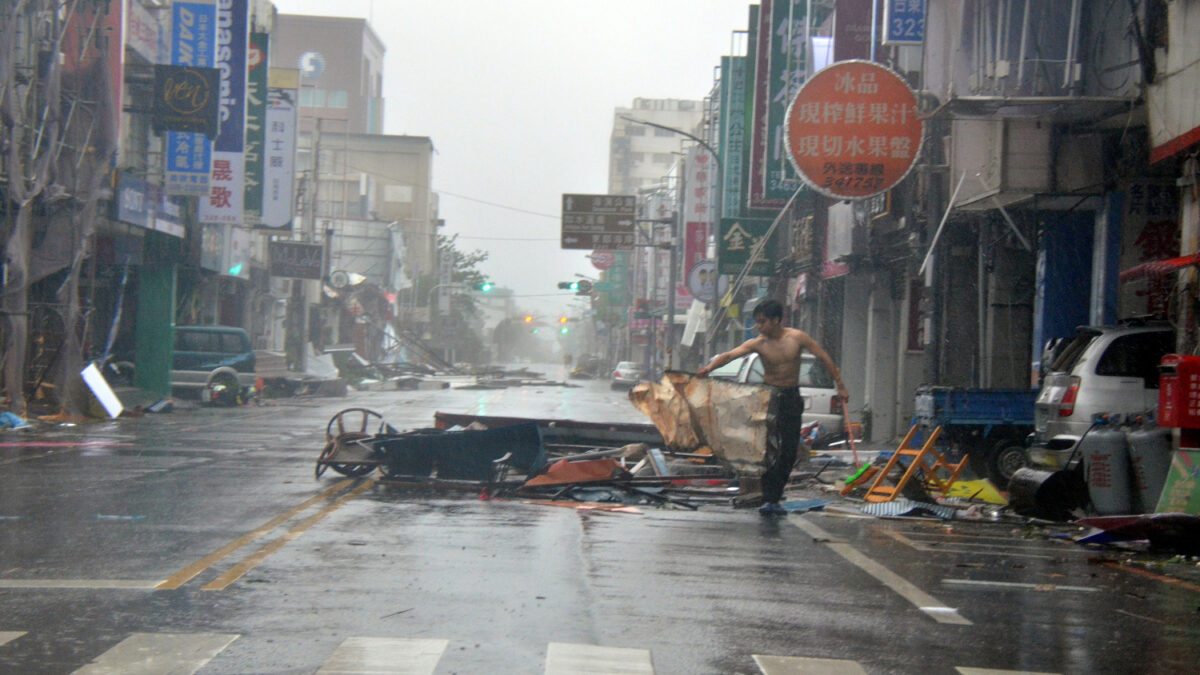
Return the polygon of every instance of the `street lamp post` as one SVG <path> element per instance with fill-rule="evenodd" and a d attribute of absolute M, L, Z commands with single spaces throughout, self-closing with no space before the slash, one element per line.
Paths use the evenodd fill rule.
<path fill-rule="evenodd" d="M 673 368 L 674 320 L 676 289 L 676 248 L 684 217 L 681 193 L 675 221 L 672 225 L 673 230 L 672 235 L 670 282 L 668 309 L 669 314 L 666 332 L 668 368 Z M 719 227 L 720 217 L 722 210 L 723 164 L 720 154 L 706 141 L 686 131 L 621 114 L 620 118 L 630 123 L 648 126 L 670 132 L 687 138 L 697 143 L 711 155 L 716 165 L 716 198 L 717 226 Z M 705 359 L 709 356 L 707 351 L 712 342 L 705 340 L 706 348 Z"/>
<path fill-rule="evenodd" d="M 437 284 L 432 287 L 427 295 L 427 306 L 430 310 L 430 325 L 431 337 L 433 333 L 433 313 L 432 309 L 433 305 L 433 295 L 436 290 L 440 288 L 467 288 L 462 284 L 458 284 Z M 453 348 L 446 347 L 450 342 L 447 336 L 443 335 L 443 359 L 449 361 L 454 357 L 449 351 Z"/>

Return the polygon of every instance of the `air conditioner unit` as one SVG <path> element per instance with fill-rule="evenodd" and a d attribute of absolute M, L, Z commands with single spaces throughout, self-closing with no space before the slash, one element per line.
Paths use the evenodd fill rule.
<path fill-rule="evenodd" d="M 952 121 L 951 158 L 952 182 L 955 186 L 965 173 L 956 202 L 960 207 L 995 196 L 1004 197 L 1051 192 L 1053 179 L 1053 164 L 1051 156 L 1051 127 L 1049 123 L 1027 118 L 965 118 Z"/>

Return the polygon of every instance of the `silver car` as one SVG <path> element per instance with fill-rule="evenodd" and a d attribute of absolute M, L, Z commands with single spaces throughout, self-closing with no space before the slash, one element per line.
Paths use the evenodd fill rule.
<path fill-rule="evenodd" d="M 1033 441 L 1029 450 L 1030 459 L 1034 464 L 1056 469 L 1064 467 L 1077 443 L 1099 413 L 1123 417 L 1156 412 L 1159 382 L 1158 365 L 1164 355 L 1173 352 L 1175 343 L 1174 330 L 1165 324 L 1115 327 L 1081 327 L 1074 338 L 1057 349 L 1044 378 L 1041 391 L 1035 403 Z"/>
<path fill-rule="evenodd" d="M 618 363 L 613 372 L 610 386 L 612 389 L 632 387 L 646 378 L 646 372 L 644 367 L 639 363 L 628 361 L 623 361 Z"/>
<path fill-rule="evenodd" d="M 804 404 L 803 418 L 806 423 L 815 421 L 820 422 L 824 434 L 842 433 L 844 417 L 840 400 L 833 378 L 814 355 L 803 353 L 799 376 L 800 391 Z M 712 371 L 709 377 L 751 384 L 763 384 L 764 368 L 757 352 L 733 360 Z"/>

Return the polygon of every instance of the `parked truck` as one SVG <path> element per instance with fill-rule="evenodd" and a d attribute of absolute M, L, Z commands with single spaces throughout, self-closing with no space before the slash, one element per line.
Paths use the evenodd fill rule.
<path fill-rule="evenodd" d="M 992 480 L 999 488 L 1005 489 L 1014 472 L 1029 463 L 1026 442 L 1034 427 L 1034 406 L 1038 391 L 1019 389 L 993 389 L 923 386 L 916 389 L 914 423 L 929 430 L 939 426 L 943 429 L 940 439 L 949 445 L 951 454 L 958 456 L 966 455 L 975 474 Z"/>

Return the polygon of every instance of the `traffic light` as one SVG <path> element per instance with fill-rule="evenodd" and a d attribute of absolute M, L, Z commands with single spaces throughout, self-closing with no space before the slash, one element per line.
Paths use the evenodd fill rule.
<path fill-rule="evenodd" d="M 527 323 L 532 323 L 533 319 L 532 315 L 526 315 L 524 318 L 524 322 Z"/>
<path fill-rule="evenodd" d="M 558 282 L 557 286 L 559 289 L 577 291 L 579 287 L 580 282 L 576 281 L 568 281 L 564 282 Z"/>
<path fill-rule="evenodd" d="M 567 323 L 569 317 L 563 316 L 559 318 L 559 322 L 563 324 Z"/>
<path fill-rule="evenodd" d="M 489 281 L 484 281 L 477 284 L 477 290 L 484 293 L 488 292 L 493 289 L 493 284 Z"/>
<path fill-rule="evenodd" d="M 561 334 L 565 334 L 569 333 L 569 329 L 568 327 L 564 325 L 561 329 L 560 327 L 560 332 Z"/>

